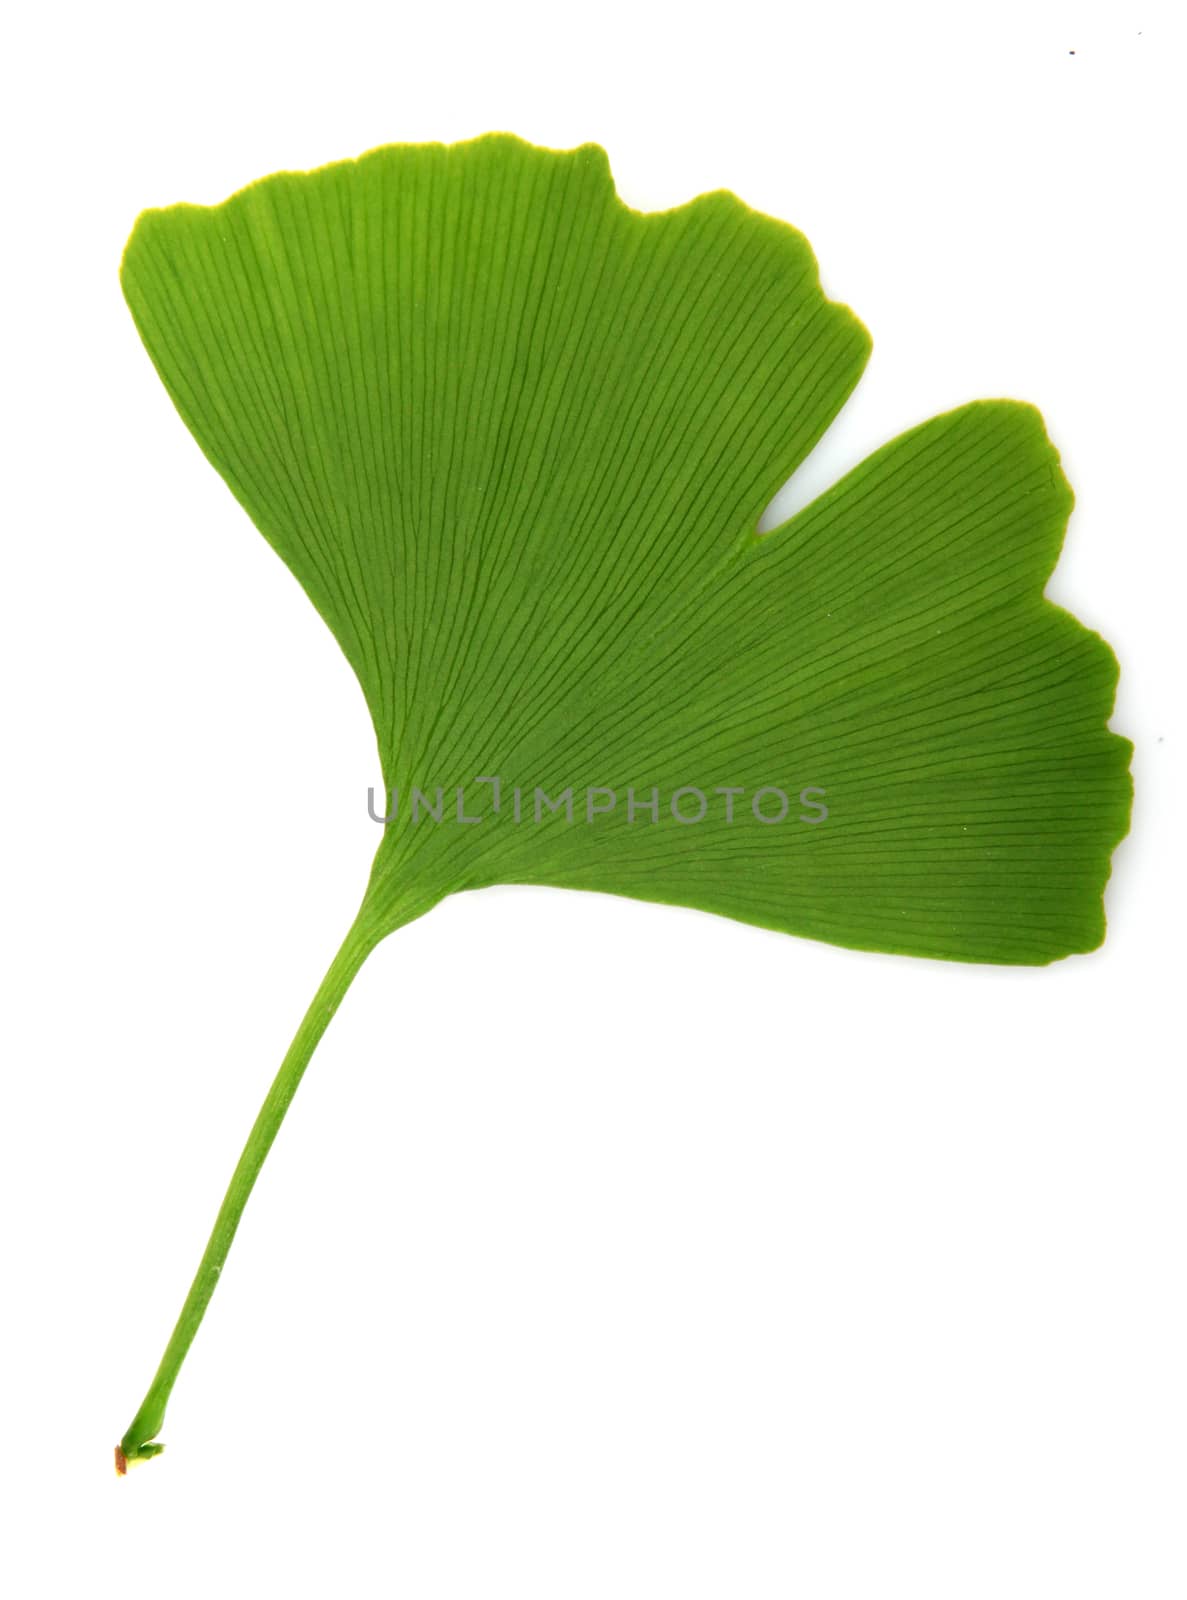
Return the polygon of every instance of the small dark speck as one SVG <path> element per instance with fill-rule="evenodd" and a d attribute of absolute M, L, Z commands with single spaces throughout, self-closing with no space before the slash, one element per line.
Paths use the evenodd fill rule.
<path fill-rule="evenodd" d="M 1069 50 L 1069 52 L 1068 52 L 1070 56 L 1074 56 L 1077 52 L 1074 50 Z"/>

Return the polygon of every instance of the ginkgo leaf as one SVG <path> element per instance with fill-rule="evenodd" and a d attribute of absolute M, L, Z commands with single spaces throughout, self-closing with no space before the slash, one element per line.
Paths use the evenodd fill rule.
<path fill-rule="evenodd" d="M 211 208 L 179 206 L 140 217 L 123 258 L 123 288 L 144 343 L 188 428 L 328 623 L 359 678 L 376 730 L 388 818 L 362 909 L 287 1056 L 243 1158 L 162 1367 L 116 1461 L 153 1455 L 168 1393 L 209 1297 L 248 1193 L 310 1054 L 353 974 L 377 941 L 454 891 L 498 883 L 549 884 L 688 905 L 847 946 L 969 961 L 1041 963 L 1100 944 L 1110 853 L 1128 826 L 1130 745 L 1107 730 L 1118 669 L 1108 645 L 1044 598 L 1073 499 L 1038 413 L 1013 401 L 975 402 L 902 434 L 773 533 L 756 533 L 763 510 L 834 419 L 865 367 L 870 338 L 849 310 L 826 299 L 806 240 L 723 192 L 650 216 L 619 202 L 601 149 L 556 153 L 492 135 L 460 146 L 395 146 L 308 174 L 277 174 Z"/>

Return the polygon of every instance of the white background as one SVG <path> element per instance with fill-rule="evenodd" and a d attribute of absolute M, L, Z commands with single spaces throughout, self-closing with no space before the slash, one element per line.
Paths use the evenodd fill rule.
<path fill-rule="evenodd" d="M 1181 1048 L 1183 850 L 1183 45 L 1168 6 L 760 6 L 717 5 L 27 7 L 8 26 L 5 96 L 4 492 L 4 1230 L 0 1585 L 13 1596 L 219 1595 L 479 1597 L 1180 1600 L 1187 1590 L 1186 1096 Z M 675 909 L 545 891 L 491 891 L 448 902 L 372 956 L 319 1051 L 264 1174 L 168 1413 L 165 1457 L 117 1481 L 110 1453 L 149 1381 L 258 1101 L 361 893 L 378 831 L 364 812 L 376 765 L 362 698 L 326 630 L 171 412 L 119 297 L 117 261 L 137 210 L 178 200 L 215 202 L 246 181 L 396 140 L 465 138 L 498 127 L 556 147 L 602 142 L 628 203 L 659 209 L 720 185 L 806 231 L 830 294 L 854 305 L 876 346 L 859 394 L 785 495 L 785 513 L 906 425 L 975 396 L 1017 395 L 1041 406 L 1079 497 L 1052 595 L 1113 641 L 1124 667 L 1115 726 L 1136 740 L 1134 834 L 1117 854 L 1105 949 L 1037 972 L 978 969 L 842 952 Z"/>

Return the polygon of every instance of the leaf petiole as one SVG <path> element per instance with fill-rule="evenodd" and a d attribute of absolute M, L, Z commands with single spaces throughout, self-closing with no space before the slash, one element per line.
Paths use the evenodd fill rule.
<path fill-rule="evenodd" d="M 156 1440 L 173 1386 L 215 1289 L 250 1194 L 313 1053 L 346 992 L 371 951 L 393 927 L 373 917 L 365 900 L 306 1012 L 259 1111 L 235 1169 L 198 1268 L 156 1374 L 139 1409 L 115 1451 L 116 1470 L 123 1476 L 129 1465 L 159 1455 L 165 1446 Z"/>

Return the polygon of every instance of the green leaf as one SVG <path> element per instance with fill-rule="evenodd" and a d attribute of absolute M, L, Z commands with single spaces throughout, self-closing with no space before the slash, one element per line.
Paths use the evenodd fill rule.
<path fill-rule="evenodd" d="M 969 961 L 1040 964 L 1100 943 L 1110 852 L 1128 827 L 1130 745 L 1107 730 L 1118 668 L 1106 644 L 1044 598 L 1073 499 L 1037 412 L 1008 400 L 973 403 L 900 436 L 772 534 L 755 533 L 765 506 L 835 418 L 866 363 L 870 339 L 852 313 L 823 296 L 810 247 L 795 231 L 718 192 L 664 214 L 639 215 L 617 200 L 603 151 L 545 152 L 500 134 L 457 146 L 392 147 L 312 173 L 269 177 L 215 208 L 175 207 L 141 216 L 123 258 L 123 287 L 143 340 L 182 417 L 245 509 L 306 590 L 356 671 L 374 722 L 386 790 L 397 795 L 359 917 L 280 1074 L 288 1097 L 347 982 L 377 940 L 454 891 L 510 882 L 592 889 L 687 905 L 842 945 Z M 280 1095 L 247 1168 L 231 1231 L 288 1099 Z M 128 1459 L 143 1455 L 164 1411 L 162 1399 L 124 1437 Z"/>

